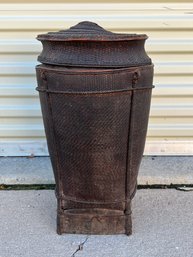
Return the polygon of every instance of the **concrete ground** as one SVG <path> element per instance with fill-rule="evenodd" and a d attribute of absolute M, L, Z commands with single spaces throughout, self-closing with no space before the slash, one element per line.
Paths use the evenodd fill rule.
<path fill-rule="evenodd" d="M 56 234 L 56 200 L 53 190 L 26 190 L 12 191 L 0 190 L 0 257 L 114 257 L 193 257 L 193 191 L 179 191 L 175 189 L 140 189 L 137 193 L 133 201 L 133 232 L 132 236 L 128 237 L 124 235 L 102 236 L 72 235 L 67 234 L 60 236 Z M 159 157 L 147 156 L 143 158 L 140 168 L 138 179 L 138 185 L 185 185 L 185 189 L 193 189 L 193 157 L 187 157 L 183 156 L 177 157 Z M 3 184 L 8 185 L 17 185 L 54 184 L 54 177 L 49 157 L 21 158 L 15 157 L 0 157 L 0 189 L 4 188 Z"/>
<path fill-rule="evenodd" d="M 56 234 L 56 226 L 55 222 L 56 216 L 56 202 L 53 190 L 29 191 L 19 190 L 21 191 L 0 191 L 0 257 L 100 257 L 193 257 L 193 192 L 178 191 L 174 189 L 144 189 L 138 190 L 133 202 L 133 232 L 132 236 L 128 237 L 124 235 L 110 236 L 64 235 L 60 236 Z"/>
<path fill-rule="evenodd" d="M 138 179 L 138 185 L 151 185 L 158 184 L 162 185 L 179 184 L 193 184 L 193 156 L 189 157 L 185 156 L 161 156 L 159 157 L 147 156 L 143 158 L 140 168 Z M 0 157 L 0 184 L 8 184 L 6 185 L 15 184 L 54 184 L 54 178 L 52 169 L 49 157 L 37 157 L 33 158 L 21 157 Z"/>

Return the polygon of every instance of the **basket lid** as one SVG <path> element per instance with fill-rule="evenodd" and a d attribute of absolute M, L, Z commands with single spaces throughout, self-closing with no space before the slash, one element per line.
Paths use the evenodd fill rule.
<path fill-rule="evenodd" d="M 147 37 L 146 35 L 130 34 L 120 34 L 111 32 L 104 29 L 95 23 L 86 21 L 83 21 L 67 30 L 62 30 L 58 32 L 50 32 L 46 34 L 38 35 L 37 39 L 41 41 L 43 46 L 43 49 L 41 53 L 38 57 L 38 61 L 45 64 L 64 66 L 87 67 L 103 67 L 105 68 L 127 67 L 151 64 L 151 60 L 147 55 L 144 48 L 144 44 Z"/>
<path fill-rule="evenodd" d="M 59 32 L 49 32 L 46 34 L 41 34 L 37 36 L 37 39 L 41 41 L 45 40 L 48 41 L 124 41 L 140 39 L 147 39 L 147 35 L 143 34 L 124 34 L 109 32 L 111 31 L 106 30 L 97 24 L 92 22 L 87 21 L 83 21 L 74 26 L 70 27 L 70 29 L 58 31 Z"/>

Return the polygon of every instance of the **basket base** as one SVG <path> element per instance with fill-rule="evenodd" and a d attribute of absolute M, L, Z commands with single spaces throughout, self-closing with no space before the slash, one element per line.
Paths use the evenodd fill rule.
<path fill-rule="evenodd" d="M 123 211 L 102 209 L 96 209 L 75 209 L 65 210 L 64 212 L 57 215 L 57 233 L 61 235 L 61 234 L 65 233 L 76 234 L 96 234 L 100 235 L 101 234 L 105 235 L 120 234 L 124 234 L 131 235 L 132 231 L 132 226 L 131 215 L 124 215 Z"/>

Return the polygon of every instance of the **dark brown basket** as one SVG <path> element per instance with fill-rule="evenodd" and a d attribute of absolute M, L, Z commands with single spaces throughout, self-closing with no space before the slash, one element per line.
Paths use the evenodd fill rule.
<path fill-rule="evenodd" d="M 56 180 L 56 194 L 58 201 L 58 224 L 57 229 L 58 233 L 113 234 L 124 233 L 131 234 L 131 200 L 135 193 L 139 167 L 143 153 L 146 135 L 151 96 L 153 72 L 153 67 L 145 53 L 141 59 L 137 52 L 130 51 L 131 59 L 132 65 L 124 63 L 128 57 L 126 51 L 124 60 L 117 58 L 117 63 L 108 56 L 108 69 L 104 64 L 105 58 L 101 56 L 102 63 L 101 68 L 92 68 L 99 65 L 98 61 L 93 59 L 93 55 L 101 54 L 100 49 L 91 48 L 94 54 L 86 56 L 83 50 L 83 59 L 80 58 L 82 48 L 90 43 L 102 45 L 101 50 L 104 54 L 104 48 L 107 55 L 113 56 L 112 49 L 116 47 L 118 41 L 109 39 L 110 48 L 105 49 L 104 40 L 110 34 L 103 32 L 103 40 L 98 36 L 97 41 L 93 41 L 94 32 L 89 42 L 89 37 L 82 42 L 80 36 L 76 38 L 77 35 L 65 36 L 69 33 L 62 32 L 64 36 L 57 37 L 57 33 L 51 36 L 39 36 L 39 39 L 44 41 L 43 55 L 38 59 L 47 64 L 37 66 L 38 91 L 39 91 L 44 123 L 50 155 Z M 75 43 L 79 45 L 76 60 L 71 61 L 64 55 L 70 52 L 65 47 L 67 42 L 69 46 Z M 126 36 L 125 42 L 139 41 L 138 45 L 142 44 L 145 36 Z M 57 43 L 61 46 L 60 62 L 53 66 L 59 57 Z M 64 66 L 70 61 L 72 67 Z M 73 49 L 70 56 L 76 55 Z M 125 64 L 126 68 L 117 68 Z M 90 23 L 86 23 L 87 31 Z M 53 52 L 49 51 L 52 45 Z M 79 24 L 78 31 L 82 28 Z M 146 64 L 142 64 L 146 58 Z M 94 28 L 98 28 L 95 23 Z M 75 66 L 84 66 L 79 68 Z M 138 62 L 138 66 L 134 65 Z"/>

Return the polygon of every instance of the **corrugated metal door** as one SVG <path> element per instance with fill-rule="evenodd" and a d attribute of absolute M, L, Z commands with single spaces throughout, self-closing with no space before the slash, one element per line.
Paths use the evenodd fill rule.
<path fill-rule="evenodd" d="M 193 154 L 193 29 L 193 3 L 175 1 L 168 3 L 155 2 L 149 3 L 142 1 L 135 3 L 114 3 L 110 0 L 105 3 L 101 1 L 82 3 L 81 1 L 65 3 L 48 3 L 41 4 L 32 2 L 28 4 L 15 1 L 11 3 L 0 1 L 0 155 L 4 156 L 47 155 L 47 150 L 38 97 L 35 91 L 36 81 L 34 68 L 37 56 L 41 50 L 41 44 L 35 38 L 37 34 L 55 30 L 64 29 L 83 20 L 89 20 L 95 22 L 104 27 L 115 32 L 135 33 L 146 33 L 151 38 L 147 41 L 146 48 L 155 65 L 155 78 L 154 83 L 156 87 L 153 94 L 151 113 L 145 154 Z"/>

